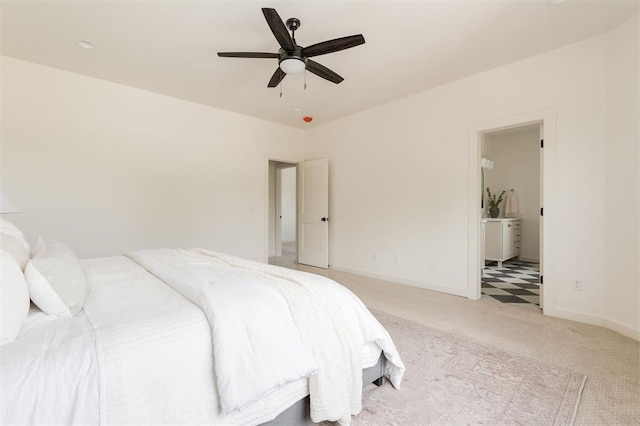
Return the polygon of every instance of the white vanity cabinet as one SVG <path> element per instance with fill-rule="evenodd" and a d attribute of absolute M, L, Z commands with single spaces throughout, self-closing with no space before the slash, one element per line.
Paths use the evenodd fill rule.
<path fill-rule="evenodd" d="M 502 268 L 502 262 L 520 255 L 521 219 L 503 218 L 505 219 L 496 218 L 498 219 L 486 219 L 485 236 L 485 260 L 498 261 L 498 267 Z"/>

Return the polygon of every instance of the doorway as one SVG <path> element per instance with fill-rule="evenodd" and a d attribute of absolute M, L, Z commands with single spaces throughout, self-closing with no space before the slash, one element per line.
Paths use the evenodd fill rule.
<path fill-rule="evenodd" d="M 558 113 L 556 107 L 537 111 L 497 119 L 473 125 L 468 127 L 469 151 L 468 198 L 469 202 L 468 217 L 468 281 L 467 294 L 470 299 L 476 300 L 481 298 L 481 280 L 482 270 L 481 266 L 484 262 L 484 254 L 481 249 L 485 246 L 480 244 L 484 234 L 479 207 L 483 193 L 481 166 L 481 146 L 484 133 L 538 123 L 541 129 L 540 139 L 544 146 L 540 150 L 540 245 L 539 260 L 541 289 L 540 294 L 540 306 L 545 314 L 555 315 L 557 311 L 555 304 L 556 278 L 556 259 L 555 255 L 556 239 L 555 230 L 556 226 L 555 213 L 555 179 L 556 173 L 555 156 L 556 121 Z"/>
<path fill-rule="evenodd" d="M 282 266 L 299 264 L 328 269 L 329 249 L 328 231 L 329 227 L 329 164 L 327 158 L 296 163 L 268 159 L 266 171 L 267 178 L 265 220 L 266 224 L 265 233 L 264 260 Z M 292 231 L 290 223 L 296 224 Z M 293 178 L 286 178 L 289 172 Z"/>
<path fill-rule="evenodd" d="M 288 266 L 297 263 L 297 164 L 275 161 L 269 161 L 269 263 L 281 266 Z"/>
<path fill-rule="evenodd" d="M 540 310 L 540 259 L 541 243 L 540 239 L 541 173 L 541 122 L 497 130 L 483 132 L 481 142 L 481 172 L 482 176 L 481 215 L 481 229 L 484 245 L 480 249 L 484 254 L 484 262 L 481 258 L 481 297 L 512 305 Z"/>

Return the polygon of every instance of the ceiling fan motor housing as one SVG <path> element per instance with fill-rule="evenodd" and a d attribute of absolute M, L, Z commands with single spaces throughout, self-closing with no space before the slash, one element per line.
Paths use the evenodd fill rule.
<path fill-rule="evenodd" d="M 295 50 L 291 51 L 287 51 L 281 48 L 279 50 L 280 59 L 279 57 L 279 63 L 286 59 L 297 59 L 305 63 L 306 63 L 306 56 L 304 55 L 301 47 L 296 45 L 296 46 Z"/>

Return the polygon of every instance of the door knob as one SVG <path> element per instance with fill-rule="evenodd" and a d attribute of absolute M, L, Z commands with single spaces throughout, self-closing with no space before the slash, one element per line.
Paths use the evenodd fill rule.
<path fill-rule="evenodd" d="M 321 217 L 321 221 L 325 222 L 329 220 L 327 217 L 323 217 L 322 219 Z"/>

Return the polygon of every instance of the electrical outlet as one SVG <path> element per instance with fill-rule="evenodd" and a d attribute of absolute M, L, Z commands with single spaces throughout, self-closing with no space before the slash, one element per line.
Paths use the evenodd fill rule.
<path fill-rule="evenodd" d="M 375 261 L 377 260 L 377 256 L 375 251 L 373 252 L 371 252 L 371 258 L 374 262 Z"/>
<path fill-rule="evenodd" d="M 581 291 L 583 290 L 583 284 L 580 280 L 576 279 L 574 279 L 572 283 L 572 287 L 574 290 Z"/>
<path fill-rule="evenodd" d="M 398 255 L 394 255 L 393 258 L 393 262 L 394 264 L 398 264 L 399 262 L 399 257 Z"/>

